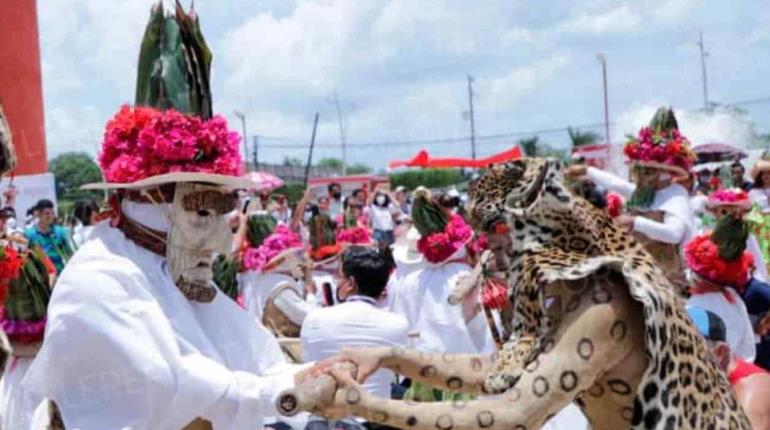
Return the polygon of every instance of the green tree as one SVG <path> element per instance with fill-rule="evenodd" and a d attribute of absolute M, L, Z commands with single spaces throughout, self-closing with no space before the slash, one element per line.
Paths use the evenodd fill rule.
<path fill-rule="evenodd" d="M 100 194 L 99 192 L 81 190 L 80 187 L 85 184 L 95 182 L 100 182 L 102 178 L 100 170 L 98 166 L 88 154 L 84 152 L 67 152 L 59 155 L 49 162 L 49 171 L 54 174 L 57 200 L 75 200 L 83 198 L 99 198 Z"/>
<path fill-rule="evenodd" d="M 413 190 L 419 186 L 424 186 L 428 188 L 440 188 L 445 187 L 463 182 L 465 179 L 459 169 L 423 169 L 403 172 L 390 175 L 390 180 L 391 186 L 394 190 L 398 186 L 403 186 L 408 189 Z"/>
<path fill-rule="evenodd" d="M 518 143 L 524 155 L 528 157 L 534 157 L 538 156 L 538 150 L 539 136 L 534 136 L 529 138 L 520 139 Z"/>
<path fill-rule="evenodd" d="M 286 156 L 283 161 L 283 165 L 286 166 L 302 166 L 305 164 L 299 158 Z"/>
<path fill-rule="evenodd" d="M 341 173 L 343 163 L 340 159 L 334 158 L 322 158 L 317 162 L 317 166 L 329 168 L 334 170 Z"/>
<path fill-rule="evenodd" d="M 347 174 L 351 175 L 355 175 L 366 174 L 371 173 L 372 169 L 367 165 L 362 163 L 356 163 L 347 167 Z"/>
<path fill-rule="evenodd" d="M 568 127 L 567 129 L 573 148 L 581 146 L 594 144 L 600 141 L 600 135 L 593 131 L 582 131 Z"/>

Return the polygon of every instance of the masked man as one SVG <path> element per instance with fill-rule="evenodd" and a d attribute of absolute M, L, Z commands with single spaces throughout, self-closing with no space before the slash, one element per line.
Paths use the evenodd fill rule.
<path fill-rule="evenodd" d="M 678 126 L 672 110 L 660 108 L 648 127 L 643 127 L 636 138 L 629 140 L 624 148 L 630 167 L 631 183 L 611 174 L 592 167 L 574 166 L 566 170 L 566 176 L 583 176 L 610 191 L 616 192 L 626 199 L 628 212 L 617 217 L 616 221 L 634 235 L 638 242 L 642 243 L 650 254 L 654 257 L 669 279 L 681 294 L 686 295 L 688 290 L 682 253 L 682 248 L 696 232 L 696 226 L 690 205 L 688 192 L 680 183 L 688 178 L 694 158 L 689 141 L 679 133 Z"/>
<path fill-rule="evenodd" d="M 285 363 L 276 339 L 211 282 L 213 253 L 229 253 L 232 238 L 224 215 L 234 209 L 235 197 L 228 189 L 242 187 L 237 176 L 241 167 L 238 135 L 228 130 L 223 118 L 211 115 L 210 92 L 200 93 L 200 85 L 208 83 L 208 52 L 200 35 L 196 17 L 177 8 L 175 16 L 165 16 L 161 5 L 154 8 L 141 53 L 137 95 L 137 105 L 174 106 L 201 117 L 145 107 L 124 107 L 108 122 L 99 160 L 106 182 L 89 188 L 114 190 L 110 200 L 113 211 L 111 221 L 97 224 L 89 241 L 81 247 L 61 274 L 51 299 L 44 342 L 23 383 L 30 391 L 52 400 L 52 427 L 82 430 L 103 429 L 262 429 L 264 416 L 274 416 L 274 394 L 306 377 L 298 368 Z M 170 66 L 204 67 L 190 72 L 198 79 L 178 94 L 171 91 L 180 85 L 154 87 L 160 79 L 171 79 Z M 183 58 L 165 58 L 167 50 L 151 50 L 153 41 L 173 43 L 184 41 L 184 48 L 171 51 Z M 156 70 L 153 54 L 163 66 L 162 76 L 142 81 Z M 176 29 L 189 38 L 167 38 L 164 32 Z"/>

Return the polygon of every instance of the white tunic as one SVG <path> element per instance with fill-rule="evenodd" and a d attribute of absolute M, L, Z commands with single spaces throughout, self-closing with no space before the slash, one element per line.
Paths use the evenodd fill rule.
<path fill-rule="evenodd" d="M 690 198 L 685 188 L 678 184 L 672 184 L 667 187 L 657 191 L 650 209 L 665 212 L 663 223 L 639 216 L 635 217 L 634 230 L 646 235 L 651 239 L 664 243 L 679 244 L 681 249 L 693 238 L 697 230 L 696 222 L 690 204 Z M 634 184 L 607 172 L 588 166 L 586 176 L 590 179 L 606 189 L 620 194 L 624 199 L 628 199 L 636 188 Z"/>
<path fill-rule="evenodd" d="M 725 324 L 727 341 L 733 353 L 747 361 L 753 362 L 756 355 L 756 338 L 745 304 L 736 291 L 726 286 L 727 293 L 734 297 L 734 303 L 729 303 L 725 296 L 720 292 L 712 292 L 692 295 L 686 302 L 686 307 L 698 307 L 712 312 L 721 318 Z"/>
<path fill-rule="evenodd" d="M 33 425 L 35 412 L 39 405 L 44 402 L 44 399 L 25 389 L 22 385 L 22 381 L 33 359 L 32 357 L 18 357 L 10 356 L 6 365 L 6 368 L 0 381 L 0 392 L 2 396 L 0 403 L 2 410 L 2 429 L 29 430 L 37 430 Z"/>
<path fill-rule="evenodd" d="M 101 223 L 71 260 L 59 278 L 50 302 L 44 344 L 28 371 L 22 385 L 39 396 L 53 399 L 59 405 L 66 428 L 89 430 L 129 428 L 133 430 L 179 430 L 197 417 L 209 420 L 217 430 L 261 428 L 264 416 L 275 416 L 274 401 L 280 391 L 293 385 L 293 375 L 299 368 L 285 363 L 277 342 L 268 332 L 224 294 L 219 293 L 211 303 L 199 303 L 186 299 L 171 280 L 164 258 L 137 246 L 116 229 Z"/>
<path fill-rule="evenodd" d="M 466 323 L 462 314 L 462 306 L 448 304 L 448 297 L 454 288 L 459 277 L 470 272 L 471 268 L 468 264 L 451 262 L 442 264 L 425 263 L 424 267 L 410 272 L 399 279 L 398 284 L 389 300 L 391 310 L 406 317 L 410 327 L 410 332 L 420 333 L 411 346 L 418 350 L 428 352 L 448 353 L 491 354 L 496 349 L 483 313 L 479 313 L 474 319 Z M 463 255 L 461 249 L 451 260 Z"/>

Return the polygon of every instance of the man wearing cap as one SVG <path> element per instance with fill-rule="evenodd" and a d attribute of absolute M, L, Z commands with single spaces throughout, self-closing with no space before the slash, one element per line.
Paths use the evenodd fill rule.
<path fill-rule="evenodd" d="M 688 191 L 679 183 L 689 178 L 689 172 L 694 160 L 689 141 L 679 133 L 678 126 L 672 110 L 660 108 L 648 127 L 643 127 L 636 138 L 629 140 L 623 150 L 628 158 L 633 184 L 606 172 L 592 167 L 572 166 L 565 171 L 565 175 L 575 177 L 583 176 L 610 191 L 616 192 L 626 199 L 629 212 L 616 217 L 616 221 L 634 235 L 654 258 L 680 293 L 687 294 L 687 284 L 682 256 L 682 248 L 696 232 L 696 224 L 690 206 Z"/>
<path fill-rule="evenodd" d="M 232 238 L 224 215 L 235 208 L 235 198 L 230 189 L 247 187 L 238 176 L 242 165 L 237 134 L 228 130 L 225 119 L 212 115 L 208 83 L 210 54 L 201 36 L 195 14 L 183 11 L 177 2 L 176 15 L 166 16 L 161 3 L 154 7 L 141 50 L 136 107 L 124 106 L 107 124 L 99 161 L 106 183 L 93 185 L 90 189 L 110 189 L 111 221 L 97 224 L 91 236 L 61 274 L 51 297 L 44 341 L 22 384 L 33 393 L 52 400 L 51 427 L 82 430 L 119 429 L 183 430 L 261 429 L 265 417 L 278 415 L 273 405 L 279 391 L 305 379 L 308 372 L 286 363 L 274 337 L 212 283 L 212 262 L 215 253 L 229 253 Z M 177 49 L 159 49 L 158 43 L 178 43 Z M 182 33 L 190 37 L 167 38 L 166 31 Z M 172 73 L 174 68 L 187 66 L 181 73 Z"/>
<path fill-rule="evenodd" d="M 728 378 L 736 393 L 739 402 L 748 416 L 754 430 L 770 430 L 770 374 L 765 370 L 734 355 L 727 340 L 727 331 L 723 320 L 718 315 L 700 307 L 688 307 L 687 312 L 700 333 L 705 338 L 721 369 L 728 374 Z"/>

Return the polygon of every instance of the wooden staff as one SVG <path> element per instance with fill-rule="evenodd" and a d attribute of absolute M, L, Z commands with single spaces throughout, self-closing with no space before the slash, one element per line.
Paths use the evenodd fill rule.
<path fill-rule="evenodd" d="M 331 375 L 324 374 L 307 381 L 293 388 L 284 391 L 280 393 L 276 401 L 276 408 L 282 415 L 290 417 L 304 411 L 309 412 L 314 412 L 321 406 L 333 404 L 337 388 L 337 384 L 335 380 Z M 349 362 L 345 362 L 338 365 L 341 371 L 349 372 L 353 377 L 357 373 L 355 365 Z"/>

